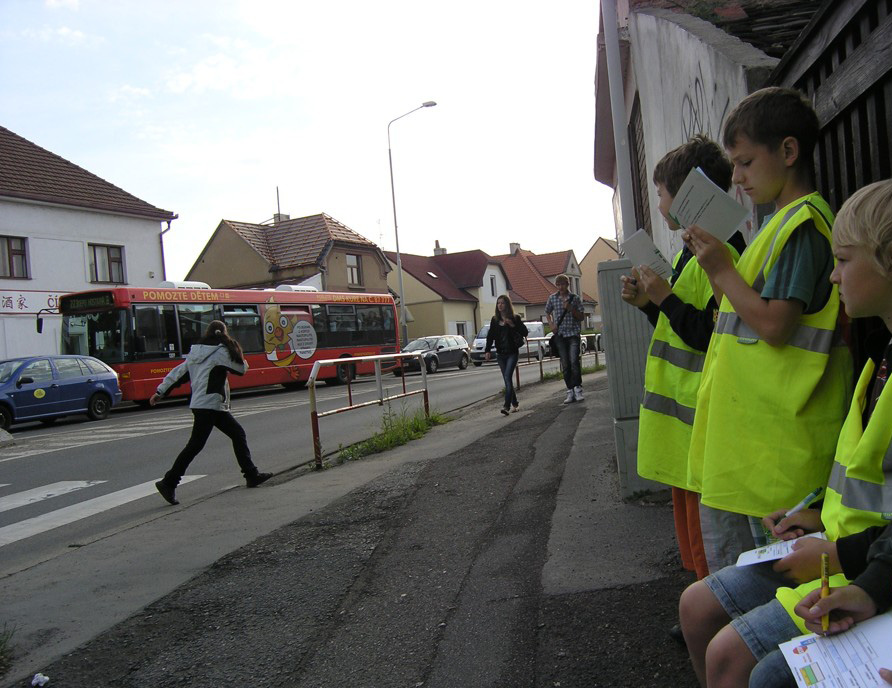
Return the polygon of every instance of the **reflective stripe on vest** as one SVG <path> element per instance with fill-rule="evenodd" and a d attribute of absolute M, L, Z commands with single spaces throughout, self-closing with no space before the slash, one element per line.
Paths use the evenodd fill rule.
<path fill-rule="evenodd" d="M 673 346 L 667 342 L 660 340 L 655 340 L 650 351 L 650 355 L 668 362 L 675 366 L 689 371 L 698 373 L 702 371 L 705 355 L 701 353 L 683 350 Z"/>
<path fill-rule="evenodd" d="M 828 355 L 832 347 L 839 339 L 834 331 L 805 325 L 800 323 L 787 341 L 787 345 L 814 352 Z M 714 331 L 718 334 L 727 334 L 745 339 L 761 340 L 758 334 L 744 322 L 736 312 L 719 312 Z"/>
<path fill-rule="evenodd" d="M 694 408 L 685 406 L 670 398 L 653 392 L 646 391 L 642 403 L 642 407 L 651 411 L 675 418 L 688 425 L 693 425 L 694 415 Z"/>

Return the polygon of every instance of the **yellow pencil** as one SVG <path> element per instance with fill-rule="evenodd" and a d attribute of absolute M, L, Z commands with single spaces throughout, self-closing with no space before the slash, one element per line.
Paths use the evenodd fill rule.
<path fill-rule="evenodd" d="M 825 551 L 821 556 L 821 598 L 825 598 L 830 595 L 829 578 L 829 556 Z M 829 614 L 824 614 L 821 619 L 823 632 L 827 632 L 829 628 Z"/>

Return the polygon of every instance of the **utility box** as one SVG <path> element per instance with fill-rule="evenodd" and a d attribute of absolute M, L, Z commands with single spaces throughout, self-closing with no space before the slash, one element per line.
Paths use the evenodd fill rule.
<path fill-rule="evenodd" d="M 644 374 L 648 347 L 653 331 L 646 315 L 622 300 L 620 276 L 629 274 L 632 266 L 629 260 L 622 259 L 598 263 L 598 284 L 603 326 L 602 331 L 602 343 L 607 359 L 609 389 L 614 420 L 614 430 L 621 497 L 626 498 L 640 491 L 665 489 L 665 485 L 641 478 L 637 471 L 637 444 L 639 411 L 644 389 Z"/>

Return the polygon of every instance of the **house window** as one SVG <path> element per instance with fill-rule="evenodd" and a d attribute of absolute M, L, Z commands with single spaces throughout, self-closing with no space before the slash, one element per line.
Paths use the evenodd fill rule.
<path fill-rule="evenodd" d="M 490 286 L 491 294 L 494 298 L 496 295 L 496 276 L 494 275 L 490 275 Z"/>
<path fill-rule="evenodd" d="M 0 277 L 11 278 L 21 278 L 25 279 L 29 277 L 28 272 L 27 250 L 26 239 L 19 237 L 0 237 Z"/>
<path fill-rule="evenodd" d="M 361 256 L 353 254 L 346 254 L 347 280 L 349 286 L 362 286 L 363 282 L 362 279 Z"/>
<path fill-rule="evenodd" d="M 91 282 L 99 282 L 123 284 L 125 281 L 124 277 L 123 248 L 119 246 L 89 244 L 91 278 Z"/>

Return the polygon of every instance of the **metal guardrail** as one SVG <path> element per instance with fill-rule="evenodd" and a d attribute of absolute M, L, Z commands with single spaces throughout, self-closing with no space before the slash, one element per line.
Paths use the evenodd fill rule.
<path fill-rule="evenodd" d="M 324 417 L 356 409 L 374 405 L 382 406 L 386 401 L 422 394 L 425 416 L 430 416 L 427 377 L 427 373 L 423 358 L 423 352 L 411 352 L 369 356 L 362 356 L 319 360 L 314 363 L 307 382 L 310 402 L 310 416 L 313 438 L 315 464 L 317 468 L 322 468 L 322 452 L 318 419 Z M 347 365 L 347 383 L 348 405 L 320 413 L 317 409 L 315 385 L 319 370 L 325 366 Z M 401 358 L 418 358 L 422 377 L 422 389 L 411 391 L 406 390 L 405 375 L 401 376 L 403 393 L 385 396 L 381 366 L 384 361 L 390 362 Z M 379 396 L 376 400 L 357 404 L 353 404 L 350 368 L 354 363 L 369 361 L 374 363 L 376 384 Z"/>

